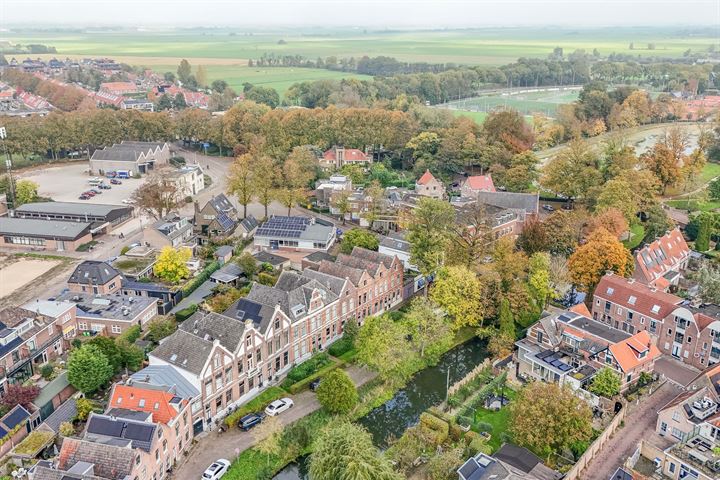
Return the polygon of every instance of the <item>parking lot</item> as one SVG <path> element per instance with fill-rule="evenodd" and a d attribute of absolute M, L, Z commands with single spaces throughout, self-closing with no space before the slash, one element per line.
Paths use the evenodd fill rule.
<path fill-rule="evenodd" d="M 111 190 L 104 190 L 99 194 L 87 200 L 78 199 L 81 193 L 92 188 L 87 181 L 95 176 L 87 174 L 88 164 L 84 162 L 34 170 L 19 175 L 20 178 L 32 180 L 40 186 L 39 195 L 51 198 L 55 201 L 84 202 L 102 204 L 121 204 L 122 200 L 130 198 L 133 192 L 141 183 L 144 179 L 122 179 L 122 185 L 111 185 Z M 105 179 L 105 183 L 109 185 L 109 179 Z"/>

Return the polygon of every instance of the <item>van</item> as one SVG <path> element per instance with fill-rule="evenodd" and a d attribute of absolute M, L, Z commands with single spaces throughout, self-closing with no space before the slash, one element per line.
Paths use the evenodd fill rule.
<path fill-rule="evenodd" d="M 123 170 L 120 170 L 116 171 L 116 178 L 122 179 L 126 179 L 130 178 L 130 171 Z"/>
<path fill-rule="evenodd" d="M 89 179 L 88 182 L 91 186 L 96 186 L 102 183 L 103 180 L 98 177 L 96 177 Z"/>

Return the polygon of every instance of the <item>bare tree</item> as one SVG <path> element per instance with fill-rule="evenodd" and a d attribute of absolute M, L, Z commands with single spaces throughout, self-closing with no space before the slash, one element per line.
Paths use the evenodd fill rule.
<path fill-rule="evenodd" d="M 177 209 L 182 203 L 181 193 L 176 182 L 171 177 L 169 168 L 163 170 L 159 170 L 149 176 L 146 182 L 135 191 L 132 196 L 132 201 L 134 205 L 152 217 L 158 220 L 163 218 L 172 211 Z"/>

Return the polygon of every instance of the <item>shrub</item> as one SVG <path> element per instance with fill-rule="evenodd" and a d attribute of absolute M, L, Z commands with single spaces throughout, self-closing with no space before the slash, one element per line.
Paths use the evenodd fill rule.
<path fill-rule="evenodd" d="M 54 368 L 52 364 L 46 363 L 47 364 L 43 364 L 40 368 L 40 373 L 42 377 L 46 380 L 50 379 L 54 373 Z"/>
<path fill-rule="evenodd" d="M 443 443 L 447 440 L 449 433 L 449 423 L 425 412 L 420 415 L 420 426 L 427 438 L 435 445 L 439 445 Z"/>
<path fill-rule="evenodd" d="M 177 322 L 182 322 L 194 314 L 198 309 L 198 305 L 192 303 L 189 307 L 180 310 L 175 313 L 175 318 Z"/>
<path fill-rule="evenodd" d="M 255 398 L 239 408 L 230 415 L 225 418 L 225 424 L 231 427 L 236 425 L 240 418 L 250 413 L 261 411 L 271 402 L 285 396 L 286 392 L 277 386 L 267 388 Z"/>
<path fill-rule="evenodd" d="M 338 357 L 344 354 L 353 349 L 354 346 L 352 338 L 347 338 L 344 336 L 332 344 L 327 350 L 329 354 L 335 357 Z"/>
<path fill-rule="evenodd" d="M 269 274 L 265 272 L 260 272 L 257 277 L 257 280 L 260 284 L 268 286 L 274 286 L 277 279 L 272 275 Z"/>
<path fill-rule="evenodd" d="M 481 437 L 478 433 L 471 430 L 465 433 L 464 439 L 466 443 L 466 444 L 470 444 L 474 439 L 479 438 Z"/>
<path fill-rule="evenodd" d="M 480 452 L 484 453 L 489 454 L 491 450 L 487 443 L 485 439 L 481 437 L 478 437 L 471 440 L 471 442 L 467 445 L 472 455 L 475 455 Z"/>
<path fill-rule="evenodd" d="M 357 403 L 358 399 L 357 391 L 352 381 L 346 372 L 340 369 L 336 369 L 329 373 L 320 384 L 317 390 L 317 398 L 321 405 L 329 412 L 335 414 L 346 414 L 350 412 Z"/>
<path fill-rule="evenodd" d="M 184 296 L 187 296 L 200 286 L 204 282 L 209 279 L 210 275 L 220 268 L 220 263 L 216 261 L 209 264 L 196 276 L 189 282 L 185 286 L 183 289 Z"/>
<path fill-rule="evenodd" d="M 328 354 L 323 352 L 317 354 L 306 361 L 294 367 L 288 373 L 285 382 L 282 383 L 285 388 L 297 382 L 306 378 L 325 366 L 331 363 L 331 359 L 329 358 Z"/>
<path fill-rule="evenodd" d="M 457 442 L 461 439 L 464 432 L 460 425 L 454 422 L 451 422 L 449 426 L 449 434 L 450 438 L 453 442 Z"/>
<path fill-rule="evenodd" d="M 492 432 L 493 428 L 491 424 L 483 422 L 479 422 L 476 426 L 477 430 L 480 432 L 486 432 L 488 433 Z"/>
<path fill-rule="evenodd" d="M 85 421 L 93 409 L 93 405 L 88 399 L 84 398 L 79 398 L 76 402 L 77 415 L 76 418 L 81 421 Z"/>
<path fill-rule="evenodd" d="M 118 337 L 118 340 L 124 339 L 126 341 L 131 344 L 135 342 L 136 340 L 140 338 L 142 332 L 140 325 L 134 325 L 130 327 Z"/>
<path fill-rule="evenodd" d="M 471 426 L 473 423 L 473 419 L 467 416 L 458 416 L 457 423 L 463 426 Z"/>
<path fill-rule="evenodd" d="M 129 246 L 125 246 L 121 248 L 120 253 L 121 256 L 126 254 L 130 249 L 130 247 Z"/>
<path fill-rule="evenodd" d="M 65 437 L 73 436 L 75 433 L 75 429 L 71 422 L 62 422 L 59 427 L 59 434 Z"/>

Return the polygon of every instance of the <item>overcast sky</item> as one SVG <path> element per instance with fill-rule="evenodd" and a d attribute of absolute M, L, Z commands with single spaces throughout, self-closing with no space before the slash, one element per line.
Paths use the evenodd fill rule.
<path fill-rule="evenodd" d="M 624 25 L 716 25 L 720 26 L 720 0 L 473 0 L 224 0 L 0 0 L 0 27 L 19 24 L 58 26 L 112 24 L 142 26 L 146 25 L 211 26 L 215 25 L 270 26 L 304 25 L 394 27 L 443 27 L 541 25 L 591 26 Z"/>

